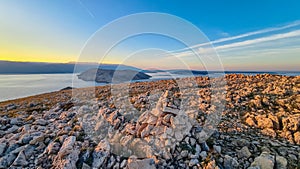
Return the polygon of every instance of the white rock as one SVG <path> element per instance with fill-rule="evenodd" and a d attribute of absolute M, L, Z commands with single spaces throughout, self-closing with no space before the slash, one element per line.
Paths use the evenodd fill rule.
<path fill-rule="evenodd" d="M 91 169 L 91 168 L 88 164 L 84 163 L 82 165 L 82 169 Z"/>
<path fill-rule="evenodd" d="M 26 158 L 23 152 L 24 151 L 21 151 L 15 160 L 13 164 L 13 165 L 18 166 L 23 166 L 23 167 L 28 165 L 29 163 Z"/>
<path fill-rule="evenodd" d="M 188 151 L 187 150 L 183 150 L 181 153 L 181 156 L 184 158 L 188 156 Z"/>
<path fill-rule="evenodd" d="M 202 151 L 200 154 L 200 155 L 203 161 L 207 156 L 207 152 L 206 151 Z"/>
<path fill-rule="evenodd" d="M 34 124 L 43 126 L 47 125 L 48 122 L 46 120 L 42 119 L 39 119 L 35 121 Z"/>
<path fill-rule="evenodd" d="M 153 159 L 145 159 L 141 160 L 133 159 L 132 160 L 128 160 L 127 168 L 130 169 L 155 169 L 156 167 L 155 168 L 155 163 Z"/>
<path fill-rule="evenodd" d="M 7 143 L 0 143 L 0 156 L 2 156 L 4 152 L 7 145 L 5 144 Z"/>
<path fill-rule="evenodd" d="M 18 126 L 14 125 L 6 131 L 6 134 L 8 134 L 16 132 L 19 128 Z"/>
<path fill-rule="evenodd" d="M 286 169 L 287 167 L 287 161 L 284 157 L 280 156 L 276 156 L 276 169 Z"/>
<path fill-rule="evenodd" d="M 191 167 L 194 166 L 199 163 L 198 159 L 191 159 L 189 163 L 190 168 Z"/>
<path fill-rule="evenodd" d="M 235 159 L 228 155 L 225 155 L 224 160 L 224 167 L 227 168 L 236 168 L 240 165 L 239 164 Z"/>
<path fill-rule="evenodd" d="M 221 154 L 221 146 L 214 145 L 213 147 L 216 152 L 220 154 Z"/>
<path fill-rule="evenodd" d="M 120 168 L 124 168 L 127 164 L 127 160 L 125 159 L 121 162 L 120 167 Z"/>
<path fill-rule="evenodd" d="M 177 115 L 179 113 L 179 109 L 173 109 L 169 107 L 164 107 L 163 112 L 166 112 L 171 113 Z"/>
<path fill-rule="evenodd" d="M 53 162 L 54 166 L 54 168 L 76 168 L 76 164 L 80 152 L 79 151 L 75 146 L 76 137 L 74 136 L 70 136 L 65 139 L 63 144 Z"/>
<path fill-rule="evenodd" d="M 107 140 L 102 140 L 102 142 L 101 140 L 97 146 L 96 145 L 95 152 L 94 150 L 92 157 L 93 155 L 93 159 L 92 168 L 99 168 L 101 166 L 108 156 L 110 151 L 110 146 Z"/>
<path fill-rule="evenodd" d="M 248 158 L 252 155 L 247 146 L 244 146 L 242 149 L 237 151 L 237 154 L 239 158 Z"/>
<path fill-rule="evenodd" d="M 260 156 L 256 157 L 251 165 L 251 167 L 259 167 L 261 169 L 272 169 L 274 168 L 275 160 L 274 156 L 267 152 L 262 152 Z"/>

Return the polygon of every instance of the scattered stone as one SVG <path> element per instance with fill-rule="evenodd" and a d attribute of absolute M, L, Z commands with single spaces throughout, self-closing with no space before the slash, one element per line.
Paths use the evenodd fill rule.
<path fill-rule="evenodd" d="M 276 168 L 281 169 L 297 167 L 299 162 L 300 140 L 300 76 L 293 77 L 274 75 L 256 75 L 252 76 L 238 75 L 226 75 L 225 79 L 202 77 L 196 77 L 196 84 L 187 82 L 193 78 L 182 79 L 135 83 L 130 85 L 130 96 L 123 96 L 128 86 L 119 83 L 112 94 L 117 97 L 110 97 L 110 86 L 97 87 L 89 95 L 89 90 L 73 89 L 77 92 L 70 101 L 70 91 L 63 91 L 47 94 L 47 98 L 42 97 L 16 100 L 14 104 L 0 103 L 0 116 L 0 168 L 81 168 L 86 169 L 97 168 L 111 168 L 115 169 L 124 168 L 170 168 L 235 169 L 239 168 L 258 169 Z M 220 106 L 226 106 L 222 114 L 213 113 L 219 110 Z M 218 117 L 222 120 L 215 126 L 210 126 L 210 122 L 219 121 Z M 210 85 L 224 83 L 224 87 Z M 222 93 L 226 101 L 222 102 Z M 86 98 L 92 95 L 96 98 Z M 210 128 L 215 132 L 209 133 Z M 226 88 L 226 92 L 221 91 Z M 200 87 L 195 89 L 191 87 Z"/>
<path fill-rule="evenodd" d="M 197 165 L 199 163 L 198 159 L 191 159 L 189 163 L 190 168 L 191 167 Z"/>
<path fill-rule="evenodd" d="M 44 126 L 47 125 L 48 122 L 46 120 L 42 119 L 37 119 L 39 120 L 36 120 L 33 124 Z"/>
<path fill-rule="evenodd" d="M 200 154 L 200 156 L 202 159 L 203 161 L 207 156 L 207 152 L 206 151 L 202 151 Z"/>
<path fill-rule="evenodd" d="M 224 165 L 225 169 L 229 169 L 233 168 L 233 169 L 238 167 L 239 165 L 238 161 L 231 157 L 232 156 L 226 155 L 225 154 L 224 161 Z"/>
<path fill-rule="evenodd" d="M 294 140 L 296 144 L 300 145 L 300 131 L 298 131 L 294 133 Z"/>
<path fill-rule="evenodd" d="M 221 146 L 218 146 L 214 145 L 213 147 L 216 152 L 220 154 L 221 154 Z"/>
<path fill-rule="evenodd" d="M 251 156 L 251 152 L 249 151 L 248 147 L 244 146 L 242 149 L 237 151 L 237 154 L 239 158 L 249 158 Z"/>
<path fill-rule="evenodd" d="M 18 126 L 14 125 L 6 131 L 6 134 L 14 133 L 20 128 Z"/>
<path fill-rule="evenodd" d="M 8 168 L 13 162 L 17 156 L 15 153 L 10 153 L 6 155 L 1 158 L 0 159 L 0 168 Z"/>
<path fill-rule="evenodd" d="M 80 151 L 76 149 L 75 145 L 76 137 L 74 136 L 68 136 L 70 137 L 66 138 L 61 148 L 54 160 L 53 165 L 58 168 L 76 168 L 76 163 L 78 159 L 79 152 Z"/>
<path fill-rule="evenodd" d="M 82 169 L 91 169 L 91 168 L 88 164 L 84 163 L 82 165 Z"/>
<path fill-rule="evenodd" d="M 262 129 L 267 128 L 273 128 L 273 123 L 271 119 L 267 118 L 263 115 L 258 115 L 260 116 L 256 116 L 255 118 L 257 122 L 257 126 Z"/>
<path fill-rule="evenodd" d="M 148 159 L 138 160 L 135 158 L 128 158 L 131 160 L 128 160 L 127 168 L 130 169 L 155 169 L 156 167 L 155 168 L 155 163 L 153 159 Z"/>
<path fill-rule="evenodd" d="M 219 168 L 216 164 L 215 160 L 211 160 L 207 165 L 205 168 L 206 169 L 219 169 Z"/>
<path fill-rule="evenodd" d="M 260 156 L 256 157 L 251 165 L 251 167 L 259 167 L 261 169 L 273 169 L 275 164 L 275 159 L 273 155 L 272 155 L 268 152 L 262 152 Z"/>
<path fill-rule="evenodd" d="M 52 142 L 47 146 L 46 151 L 48 154 L 55 154 L 59 151 L 60 147 L 60 143 L 56 142 Z"/>
<path fill-rule="evenodd" d="M 276 156 L 276 169 L 287 169 L 287 161 L 284 157 L 280 156 Z"/>
<path fill-rule="evenodd" d="M 182 152 L 181 150 L 181 155 L 180 153 L 181 157 L 185 158 L 188 157 L 188 153 L 189 154 L 187 150 L 183 150 Z"/>
<path fill-rule="evenodd" d="M 266 129 L 261 130 L 262 134 L 275 138 L 277 134 L 276 133 L 273 129 L 268 128 L 264 128 Z"/>
<path fill-rule="evenodd" d="M 13 125 L 19 125 L 20 121 L 20 119 L 18 118 L 13 118 L 10 120 L 10 124 Z"/>
<path fill-rule="evenodd" d="M 30 156 L 31 158 L 34 153 L 35 147 L 31 145 L 27 144 L 29 145 L 26 145 L 23 151 L 24 154 L 27 160 L 28 158 L 29 160 Z"/>
<path fill-rule="evenodd" d="M 17 166 L 21 166 L 24 167 L 28 165 L 29 163 L 26 158 L 23 152 L 24 151 L 21 151 L 15 160 L 13 164 L 13 165 Z"/>
<path fill-rule="evenodd" d="M 108 156 L 110 152 L 110 147 L 109 143 L 105 140 L 102 140 L 97 146 L 94 151 L 92 157 L 93 155 L 93 162 L 92 167 L 95 168 L 99 168 L 104 162 Z"/>
<path fill-rule="evenodd" d="M 4 153 L 7 146 L 7 144 L 5 143 L 0 143 L 0 157 L 3 156 L 3 152 Z"/>
<path fill-rule="evenodd" d="M 248 117 L 245 122 L 250 126 L 256 126 L 256 125 L 252 117 Z"/>
<path fill-rule="evenodd" d="M 127 160 L 124 159 L 121 163 L 120 166 L 120 168 L 124 168 L 127 164 Z"/>
<path fill-rule="evenodd" d="M 34 138 L 32 136 L 28 134 L 25 134 L 20 138 L 21 144 L 27 144 Z"/>

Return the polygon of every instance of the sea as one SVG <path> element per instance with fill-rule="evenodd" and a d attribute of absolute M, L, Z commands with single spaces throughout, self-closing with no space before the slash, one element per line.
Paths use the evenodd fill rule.
<path fill-rule="evenodd" d="M 17 75 L 0 75 L 0 102 L 29 96 L 61 90 L 62 89 L 68 87 L 80 88 L 85 87 L 99 86 L 108 85 L 105 83 L 87 82 L 77 78 L 77 74 L 23 74 Z M 165 79 L 169 79 L 176 78 L 192 76 L 189 74 L 172 74 L 164 72 L 159 72 L 155 73 L 147 73 L 153 77 L 146 81 Z M 296 76 L 300 75 L 300 72 L 276 72 L 272 74 L 277 74 L 289 76 Z M 224 74 L 216 72 L 214 73 L 210 73 L 209 77 L 218 77 Z M 252 75 L 258 74 L 254 72 L 247 73 L 243 72 L 234 72 L 236 73 Z M 203 76 L 208 76 L 206 75 L 200 75 Z"/>

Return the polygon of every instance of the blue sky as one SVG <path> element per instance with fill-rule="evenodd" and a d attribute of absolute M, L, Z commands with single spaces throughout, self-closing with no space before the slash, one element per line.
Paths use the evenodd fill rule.
<path fill-rule="evenodd" d="M 270 0 L 260 1 L 256 0 L 250 1 L 191 1 L 187 2 L 183 1 L 149 0 L 120 0 L 116 1 L 108 0 L 47 0 L 11 0 L 7 1 L 1 0 L 0 5 L 0 60 L 33 61 L 62 62 L 76 61 L 86 41 L 100 28 L 118 18 L 131 14 L 143 12 L 159 12 L 171 14 L 184 19 L 198 27 L 212 43 L 221 59 L 223 65 L 226 70 L 299 70 L 300 62 L 299 54 L 300 50 L 300 11 L 300 1 L 282 1 Z M 141 67 L 176 68 L 174 59 L 174 64 L 170 64 L 170 60 L 163 62 L 158 61 L 160 57 L 167 57 L 166 51 L 172 52 L 175 59 L 180 58 L 188 59 L 192 54 L 181 44 L 169 38 L 155 35 L 144 35 L 129 38 L 118 46 L 110 53 L 106 62 L 111 63 L 120 63 L 128 54 L 132 54 L 132 59 L 125 63 Z M 197 47 L 196 43 L 194 50 L 206 51 L 206 46 L 200 43 Z M 133 52 L 149 48 L 156 49 L 133 54 Z M 80 61 L 96 61 L 88 57 Z M 155 58 L 156 62 L 149 62 Z M 143 62 L 140 60 L 149 60 Z M 182 31 L 186 34 L 190 33 Z"/>

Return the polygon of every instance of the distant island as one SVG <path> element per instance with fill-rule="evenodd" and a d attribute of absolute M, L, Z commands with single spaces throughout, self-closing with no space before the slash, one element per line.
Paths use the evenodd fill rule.
<path fill-rule="evenodd" d="M 94 68 L 95 69 L 90 69 L 78 75 L 78 78 L 85 81 L 94 81 L 100 83 L 112 83 L 112 82 L 116 83 L 125 82 L 133 80 L 142 80 L 151 78 L 151 76 L 146 74 L 141 71 L 135 70 L 126 69 L 122 70 L 112 70 L 108 69 Z"/>
<path fill-rule="evenodd" d="M 130 66 L 119 64 L 106 64 L 78 62 L 62 63 L 58 63 L 36 62 L 20 62 L 10 61 L 0 60 L 0 74 L 48 74 L 69 73 L 80 73 L 93 68 L 97 68 L 114 70 L 117 69 L 121 70 L 126 69 L 140 71 L 140 69 Z"/>
<path fill-rule="evenodd" d="M 73 73 L 81 73 L 88 70 L 95 69 L 99 68 L 105 70 L 130 70 L 139 72 L 144 73 L 159 73 L 164 72 L 172 74 L 181 75 L 193 75 L 198 76 L 212 74 L 216 73 L 233 74 L 250 74 L 248 73 L 257 74 L 266 74 L 264 73 L 273 74 L 296 73 L 300 73 L 299 71 L 271 71 L 251 70 L 247 70 L 243 71 L 239 70 L 227 71 L 229 70 L 221 71 L 194 70 L 184 69 L 167 69 L 163 70 L 157 69 L 142 69 L 135 67 L 127 65 L 119 64 L 107 64 L 103 63 L 85 62 L 80 62 L 58 63 L 36 62 L 22 62 L 12 61 L 0 60 L 0 74 L 50 74 Z"/>

